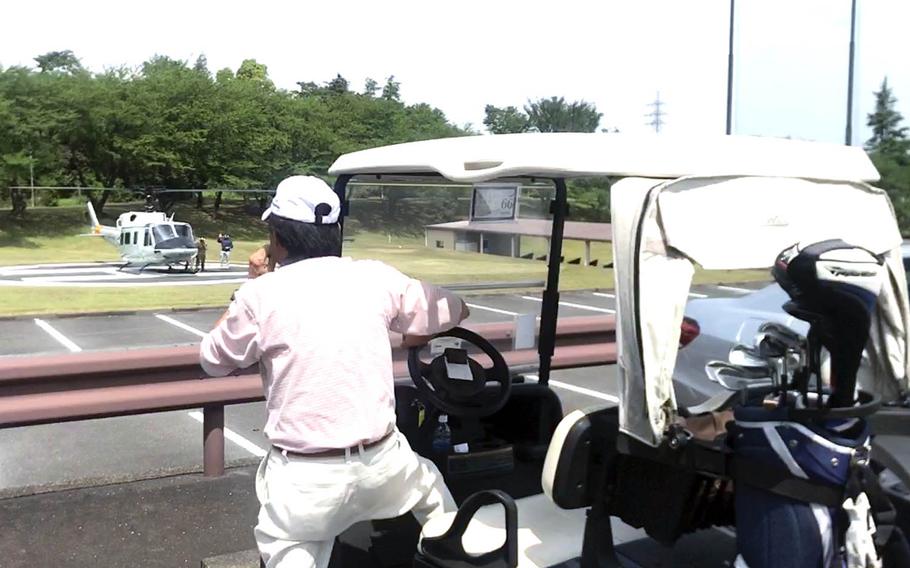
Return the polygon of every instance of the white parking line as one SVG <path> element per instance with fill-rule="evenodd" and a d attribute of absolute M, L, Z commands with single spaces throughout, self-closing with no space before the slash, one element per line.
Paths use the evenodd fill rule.
<path fill-rule="evenodd" d="M 618 397 L 590 389 L 569 384 L 551 379 L 548 383 L 551 386 L 578 393 L 595 398 L 615 403 L 619 402 Z M 536 375 L 526 373 L 525 378 L 534 382 L 538 382 L 540 378 Z"/>
<path fill-rule="evenodd" d="M 593 311 L 604 313 L 615 314 L 615 310 L 606 308 L 601 308 L 579 304 L 561 301 L 557 303 L 562 306 L 570 307 L 584 310 Z M 538 298 L 529 296 L 521 296 L 522 299 L 539 302 L 543 302 L 542 298 Z"/>
<path fill-rule="evenodd" d="M 467 306 L 472 309 L 476 309 L 504 315 L 515 316 L 519 315 L 518 313 L 500 309 L 480 305 L 471 303 L 466 303 Z"/>
<path fill-rule="evenodd" d="M 177 320 L 161 314 L 155 314 L 155 317 L 163 321 L 200 337 L 206 337 L 207 333 L 186 324 Z"/>
<path fill-rule="evenodd" d="M 46 264 L 20 265 L 15 265 L 0 267 L 0 272 L 7 271 L 14 271 L 40 269 L 59 269 L 75 267 L 94 267 L 97 269 L 104 269 L 108 267 L 118 268 L 121 264 L 117 263 L 107 263 L 92 262 L 88 263 L 68 263 Z"/>
<path fill-rule="evenodd" d="M 755 291 L 751 289 L 720 285 L 716 285 L 715 288 L 742 293 L 750 293 Z"/>
<path fill-rule="evenodd" d="M 70 351 L 74 353 L 83 351 L 81 348 L 45 321 L 36 317 L 33 322 Z"/>
<path fill-rule="evenodd" d="M 113 273 L 117 273 L 116 269 L 112 269 L 96 266 L 89 268 L 76 268 L 64 269 L 44 268 L 28 269 L 16 268 L 0 269 L 0 276 L 12 276 L 16 277 L 39 276 L 59 276 L 83 274 L 111 273 L 107 271 L 113 270 Z"/>
<path fill-rule="evenodd" d="M 267 451 L 251 441 L 247 439 L 230 429 L 225 427 L 223 429 L 224 437 L 233 442 L 251 454 L 257 457 L 264 457 L 267 453 Z M 202 412 L 196 411 L 192 411 L 188 413 L 188 415 L 199 422 L 204 424 L 204 416 Z"/>
<path fill-rule="evenodd" d="M 591 293 L 596 296 L 608 298 L 615 299 L 615 294 L 604 293 L 598 292 Z M 690 292 L 688 295 L 695 298 L 706 298 L 709 296 L 706 294 L 698 293 L 694 292 Z"/>
<path fill-rule="evenodd" d="M 32 283 L 51 282 L 49 283 L 64 282 L 89 282 L 115 280 L 146 279 L 156 278 L 156 276 L 148 275 L 133 275 L 122 273 L 117 273 L 113 274 L 66 275 L 50 276 L 23 276 L 19 279 L 24 282 Z"/>

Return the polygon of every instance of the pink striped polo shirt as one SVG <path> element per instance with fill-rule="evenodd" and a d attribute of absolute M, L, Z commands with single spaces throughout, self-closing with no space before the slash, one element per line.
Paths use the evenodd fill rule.
<path fill-rule="evenodd" d="M 411 335 L 432 335 L 459 324 L 464 302 L 453 293 L 411 278 L 382 262 L 334 257 L 323 257 L 295 262 L 245 283 L 236 293 L 225 320 L 204 338 L 200 347 L 200 362 L 206 373 L 218 377 L 259 362 L 268 412 L 264 432 L 274 446 L 301 453 L 354 446 L 381 438 L 395 423 L 393 372 L 389 330 Z"/>

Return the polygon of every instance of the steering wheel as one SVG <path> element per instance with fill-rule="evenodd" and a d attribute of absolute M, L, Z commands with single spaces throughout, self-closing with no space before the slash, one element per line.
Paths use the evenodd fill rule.
<path fill-rule="evenodd" d="M 485 368 L 469 357 L 464 349 L 447 348 L 444 353 L 428 363 L 421 361 L 419 355 L 420 347 L 411 347 L 409 351 L 408 366 L 411 377 L 421 396 L 432 405 L 448 414 L 467 417 L 481 417 L 490 415 L 501 409 L 509 398 L 512 382 L 508 367 L 503 357 L 491 343 L 478 334 L 463 328 L 457 327 L 437 335 L 436 338 L 451 337 L 463 340 L 477 347 L 492 360 L 492 367 Z M 487 383 L 497 383 L 499 387 L 494 398 L 482 395 Z M 460 372 L 454 377 L 450 376 L 449 369 Z"/>

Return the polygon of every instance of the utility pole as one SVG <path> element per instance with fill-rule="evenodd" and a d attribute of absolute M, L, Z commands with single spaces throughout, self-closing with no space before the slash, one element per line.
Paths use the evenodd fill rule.
<path fill-rule="evenodd" d="M 849 146 L 852 145 L 852 114 L 853 94 L 854 72 L 855 33 L 856 11 L 856 0 L 852 0 L 851 13 L 851 26 L 849 50 L 848 79 L 847 102 L 846 130 L 845 137 L 845 144 Z"/>
<path fill-rule="evenodd" d="M 662 102 L 660 99 L 660 94 L 658 90 L 655 101 L 649 104 L 655 109 L 650 113 L 644 116 L 649 117 L 653 120 L 647 124 L 654 127 L 656 133 L 660 133 L 661 127 L 663 124 L 662 118 L 666 113 L 661 110 Z"/>
<path fill-rule="evenodd" d="M 31 205 L 34 210 L 35 207 L 35 194 L 34 183 L 33 162 L 33 158 L 30 153 L 29 160 L 30 178 L 31 196 L 31 200 L 32 204 Z"/>
<path fill-rule="evenodd" d="M 735 0 L 730 0 L 730 15 L 729 34 L 728 57 L 726 115 L 726 134 L 729 135 L 732 133 L 732 95 L 733 87 L 734 37 L 734 8 Z"/>

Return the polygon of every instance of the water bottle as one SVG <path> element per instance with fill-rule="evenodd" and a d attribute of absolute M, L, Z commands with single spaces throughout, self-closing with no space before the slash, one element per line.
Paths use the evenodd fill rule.
<path fill-rule="evenodd" d="M 447 454 L 451 446 L 451 431 L 447 423 L 448 422 L 448 418 L 446 414 L 441 414 L 438 418 L 438 425 L 434 431 L 432 441 L 432 448 L 435 453 L 443 454 Z"/>

